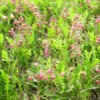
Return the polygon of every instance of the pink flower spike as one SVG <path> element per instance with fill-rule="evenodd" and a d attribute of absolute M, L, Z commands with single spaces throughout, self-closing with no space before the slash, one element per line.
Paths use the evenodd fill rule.
<path fill-rule="evenodd" d="M 50 70 L 49 68 L 47 71 L 48 74 L 51 74 L 52 72 L 51 68 Z"/>

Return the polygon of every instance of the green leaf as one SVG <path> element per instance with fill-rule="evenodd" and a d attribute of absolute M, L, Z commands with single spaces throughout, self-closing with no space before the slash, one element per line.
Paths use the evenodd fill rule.
<path fill-rule="evenodd" d="M 4 61 L 8 61 L 8 54 L 6 50 L 2 50 L 2 60 Z"/>
<path fill-rule="evenodd" d="M 0 34 L 0 43 L 3 43 L 4 39 L 3 34 Z"/>
<path fill-rule="evenodd" d="M 31 56 L 32 53 L 30 48 L 27 53 L 28 56 Z"/>

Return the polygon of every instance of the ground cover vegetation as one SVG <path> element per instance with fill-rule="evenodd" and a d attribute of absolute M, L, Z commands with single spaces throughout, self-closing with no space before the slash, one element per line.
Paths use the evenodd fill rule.
<path fill-rule="evenodd" d="M 100 100 L 100 0 L 0 0 L 0 100 Z"/>

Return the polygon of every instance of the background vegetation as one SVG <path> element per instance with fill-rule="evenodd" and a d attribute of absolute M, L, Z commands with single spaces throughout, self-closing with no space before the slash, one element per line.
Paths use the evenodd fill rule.
<path fill-rule="evenodd" d="M 99 100 L 100 98 L 100 1 L 98 0 L 0 0 L 0 100 Z"/>

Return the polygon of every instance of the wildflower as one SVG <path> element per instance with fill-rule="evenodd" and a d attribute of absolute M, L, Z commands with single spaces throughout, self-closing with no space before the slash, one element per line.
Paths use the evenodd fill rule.
<path fill-rule="evenodd" d="M 20 27 L 18 27 L 18 30 L 21 31 L 23 29 Z"/>
<path fill-rule="evenodd" d="M 47 47 L 45 46 L 49 45 L 47 41 L 43 41 L 43 44 L 42 42 L 43 47 Z"/>
<path fill-rule="evenodd" d="M 3 17 L 4 21 L 8 20 L 7 19 L 7 16 L 2 15 L 4 16 Z"/>
<path fill-rule="evenodd" d="M 9 32 L 12 37 L 14 36 L 15 32 L 14 33 L 14 28 L 11 28 Z"/>
<path fill-rule="evenodd" d="M 78 30 L 82 30 L 84 27 L 82 23 L 80 22 L 74 22 L 72 25 L 71 29 L 75 31 Z"/>
<path fill-rule="evenodd" d="M 53 75 L 52 74 L 51 79 L 55 79 L 55 75 Z"/>
<path fill-rule="evenodd" d="M 98 23 L 100 23 L 100 16 L 97 17 L 95 22 Z"/>
<path fill-rule="evenodd" d="M 24 35 L 27 33 L 24 31 L 21 33 Z"/>
<path fill-rule="evenodd" d="M 30 36 L 33 32 L 31 31 L 29 32 Z"/>
<path fill-rule="evenodd" d="M 38 63 L 36 61 L 34 64 L 35 67 L 38 67 Z"/>
<path fill-rule="evenodd" d="M 52 72 L 51 68 L 50 70 L 49 68 L 47 71 L 48 74 L 51 74 Z"/>
<path fill-rule="evenodd" d="M 95 72 L 99 74 L 100 73 L 100 69 L 95 69 Z"/>
<path fill-rule="evenodd" d="M 65 73 L 63 72 L 60 74 L 63 78 L 65 75 Z"/>
<path fill-rule="evenodd" d="M 22 27 L 25 28 L 26 26 L 25 22 L 24 24 L 23 22 Z"/>
<path fill-rule="evenodd" d="M 14 10 L 14 11 L 17 15 L 19 11 L 18 10 L 18 9 Z"/>
<path fill-rule="evenodd" d="M 45 18 L 47 17 L 44 15 L 41 16 L 43 20 Z"/>
<path fill-rule="evenodd" d="M 45 25 L 48 23 L 45 21 L 43 21 L 42 24 Z"/>
<path fill-rule="evenodd" d="M 67 49 L 74 50 L 76 49 L 76 46 L 73 44 Z"/>
<path fill-rule="evenodd" d="M 17 25 L 18 23 L 18 21 L 16 20 L 14 20 L 14 24 Z"/>
<path fill-rule="evenodd" d="M 39 73 L 39 78 L 40 80 L 44 79 L 44 76 L 42 72 Z"/>
<path fill-rule="evenodd" d="M 94 82 L 98 85 L 100 85 L 100 80 L 97 80 Z"/>
<path fill-rule="evenodd" d="M 86 72 L 85 71 L 81 71 L 80 73 L 81 74 L 79 75 L 86 76 Z"/>
<path fill-rule="evenodd" d="M 81 52 L 78 52 L 77 55 L 79 58 L 81 56 Z"/>
<path fill-rule="evenodd" d="M 10 48 L 14 48 L 14 44 L 12 44 L 11 43 Z"/>
<path fill-rule="evenodd" d="M 97 38 L 96 41 L 96 43 L 100 43 L 100 38 Z"/>
<path fill-rule="evenodd" d="M 77 56 L 76 55 L 73 51 L 70 56 L 71 57 L 73 58 Z"/>
<path fill-rule="evenodd" d="M 39 10 L 37 6 L 34 6 L 32 10 L 34 11 L 32 12 L 38 12 L 38 10 Z"/>
<path fill-rule="evenodd" d="M 68 12 L 67 8 L 64 8 L 61 13 L 61 17 L 65 19 L 68 18 L 69 15 Z"/>
<path fill-rule="evenodd" d="M 90 0 L 85 0 L 86 4 L 89 5 L 90 5 Z"/>
<path fill-rule="evenodd" d="M 46 46 L 44 50 L 44 54 L 46 58 L 47 57 L 49 56 L 49 48 Z"/>
<path fill-rule="evenodd" d="M 70 67 L 70 71 L 73 71 L 75 68 L 74 67 Z"/>
<path fill-rule="evenodd" d="M 29 81 L 34 79 L 30 76 L 28 78 Z"/>
<path fill-rule="evenodd" d="M 12 4 L 15 4 L 15 0 L 12 0 Z"/>
<path fill-rule="evenodd" d="M 50 19 L 50 22 L 52 22 L 56 23 L 57 21 L 57 20 L 53 15 Z"/>
<path fill-rule="evenodd" d="M 19 45 L 22 45 L 23 41 L 22 38 L 19 42 Z"/>
<path fill-rule="evenodd" d="M 10 15 L 11 19 L 14 19 L 14 15 L 12 14 Z"/>
<path fill-rule="evenodd" d="M 80 2 L 79 6 L 83 6 L 82 2 L 81 4 Z"/>
<path fill-rule="evenodd" d="M 78 14 L 76 14 L 74 20 L 78 20 L 80 17 L 80 15 Z"/>
<path fill-rule="evenodd" d="M 24 22 L 24 18 L 21 16 L 19 17 L 20 21 Z"/>

